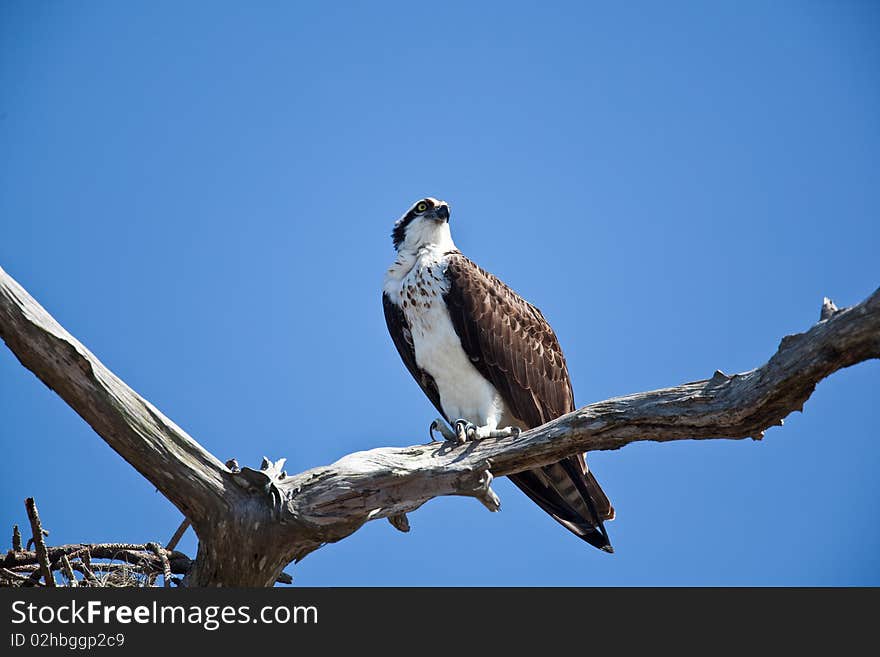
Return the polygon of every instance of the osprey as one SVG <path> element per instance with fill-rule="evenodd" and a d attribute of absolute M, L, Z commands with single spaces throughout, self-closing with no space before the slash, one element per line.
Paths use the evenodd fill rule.
<path fill-rule="evenodd" d="M 460 441 L 514 435 L 575 410 L 570 377 L 557 337 L 538 309 L 520 297 L 502 281 L 477 266 L 457 249 L 450 235 L 448 203 L 429 197 L 416 202 L 394 225 L 391 237 L 398 256 L 387 272 L 383 283 L 383 305 L 388 330 L 406 367 L 444 419 L 455 429 L 453 434 L 438 417 L 430 427 L 431 435 L 438 427 L 447 438 Z M 576 455 L 550 465 L 509 476 L 512 481 L 546 512 L 581 539 L 606 552 L 614 552 L 602 521 L 614 518 L 614 509 L 587 466 L 583 455 Z"/>

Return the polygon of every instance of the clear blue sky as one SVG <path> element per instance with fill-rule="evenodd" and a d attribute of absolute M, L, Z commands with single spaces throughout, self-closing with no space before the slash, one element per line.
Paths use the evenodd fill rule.
<path fill-rule="evenodd" d="M 390 225 L 416 199 L 427 194 L 449 200 L 457 246 L 544 310 L 566 351 L 578 404 L 758 366 L 773 353 L 781 337 L 813 325 L 825 294 L 844 306 L 861 301 L 880 284 L 880 9 L 871 2 L 573 3 L 6 2 L 0 8 L 0 263 L 101 360 L 220 458 L 256 466 L 262 455 L 287 458 L 290 472 L 326 464 L 351 451 L 424 441 L 434 411 L 399 360 L 384 326 L 379 286 L 392 256 Z M 495 484 L 504 508 L 494 515 L 469 498 L 436 499 L 412 515 L 409 536 L 379 521 L 289 568 L 300 585 L 880 585 L 878 362 L 837 373 L 765 440 L 639 444 L 589 457 L 619 514 L 609 528 L 617 554 L 602 554 L 564 531 L 504 479 Z M 0 533 L 26 521 L 22 499 L 35 495 L 52 542 L 168 540 L 181 515 L 3 347 L 0 351 Z M 195 554 L 190 532 L 182 547 Z"/>

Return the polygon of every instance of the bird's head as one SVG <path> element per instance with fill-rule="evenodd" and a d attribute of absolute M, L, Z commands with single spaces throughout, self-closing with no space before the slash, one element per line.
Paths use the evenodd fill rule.
<path fill-rule="evenodd" d="M 416 202 L 409 209 L 394 225 L 392 236 L 394 247 L 397 251 L 415 251 L 425 246 L 433 245 L 446 248 L 454 248 L 451 238 L 449 227 L 449 208 L 448 203 L 428 196 Z"/>

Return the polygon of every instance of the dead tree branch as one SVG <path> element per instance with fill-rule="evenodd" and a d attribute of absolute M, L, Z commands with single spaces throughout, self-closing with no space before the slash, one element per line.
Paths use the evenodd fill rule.
<path fill-rule="evenodd" d="M 55 587 L 56 585 L 49 562 L 47 550 L 43 535 L 44 531 L 42 527 L 37 509 L 33 498 L 26 498 L 25 504 L 32 530 L 36 557 L 40 566 L 40 571 L 47 587 Z"/>
<path fill-rule="evenodd" d="M 260 469 L 227 467 L 119 379 L 51 317 L 19 284 L 0 268 L 0 335 L 19 360 L 86 420 L 105 441 L 157 487 L 190 520 L 199 539 L 198 554 L 186 576 L 187 585 L 269 586 L 290 560 L 299 559 L 324 544 L 345 538 L 369 520 L 386 517 L 401 530 L 409 529 L 405 514 L 440 495 L 468 495 L 495 511 L 500 503 L 490 486 L 493 476 L 507 475 L 553 462 L 577 452 L 617 449 L 631 442 L 718 438 L 761 438 L 768 427 L 779 425 L 790 412 L 801 409 L 819 381 L 839 369 L 880 356 L 880 289 L 856 306 L 839 310 L 826 299 L 819 322 L 804 333 L 784 337 L 770 361 L 755 370 L 729 376 L 719 371 L 708 379 L 594 403 L 517 437 L 484 440 L 463 445 L 436 443 L 400 448 L 381 448 L 348 455 L 333 464 L 290 476 L 282 470 L 283 460 L 274 463 L 266 459 Z"/>
<path fill-rule="evenodd" d="M 166 546 L 165 550 L 173 550 L 177 545 L 187 529 L 189 528 L 191 524 L 189 520 L 185 519 L 180 525 L 171 538 Z"/>

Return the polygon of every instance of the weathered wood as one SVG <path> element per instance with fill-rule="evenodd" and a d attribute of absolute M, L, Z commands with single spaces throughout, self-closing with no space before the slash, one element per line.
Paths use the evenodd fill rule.
<path fill-rule="evenodd" d="M 186 531 L 191 525 L 190 521 L 186 518 L 180 525 L 166 545 L 166 550 L 171 550 L 175 549 L 180 540 Z"/>
<path fill-rule="evenodd" d="M 78 586 L 77 580 L 70 562 L 66 555 L 62 555 L 60 562 L 60 568 L 63 574 L 68 580 L 70 587 L 74 588 Z"/>
<path fill-rule="evenodd" d="M 165 495 L 189 518 L 190 511 L 200 515 L 226 506 L 228 480 L 223 479 L 224 465 L 117 377 L 88 350 L 62 327 L 15 281 L 0 268 L 0 335 L 19 360 L 70 406 L 116 451 Z"/>
<path fill-rule="evenodd" d="M 26 498 L 25 503 L 27 514 L 31 525 L 36 557 L 39 565 L 41 574 L 47 587 L 56 587 L 56 584 L 49 561 L 47 550 L 43 535 L 43 530 L 35 503 L 34 498 Z"/>
<path fill-rule="evenodd" d="M 807 332 L 784 337 L 776 353 L 765 365 L 745 373 L 729 375 L 716 371 L 711 378 L 664 389 L 620 397 L 591 404 L 543 426 L 514 437 L 478 441 L 459 446 L 446 442 L 400 448 L 382 448 L 348 455 L 336 463 L 275 482 L 291 513 L 314 528 L 335 529 L 380 517 L 393 518 L 417 508 L 437 495 L 467 494 L 485 498 L 491 492 L 487 482 L 478 483 L 479 475 L 488 468 L 496 476 L 507 475 L 554 462 L 573 453 L 596 450 L 614 450 L 632 442 L 720 438 L 762 438 L 767 427 L 782 425 L 784 416 L 801 409 L 819 381 L 837 370 L 868 359 L 880 357 L 880 290 L 853 308 L 838 310 L 826 300 L 821 321 Z"/>
<path fill-rule="evenodd" d="M 718 438 L 761 438 L 768 427 L 780 425 L 787 414 L 802 408 L 819 381 L 837 370 L 880 355 L 880 289 L 856 306 L 840 310 L 826 298 L 819 322 L 805 333 L 784 337 L 772 359 L 757 369 L 729 376 L 717 370 L 710 379 L 594 403 L 518 436 L 464 444 L 432 443 L 402 448 L 381 448 L 347 455 L 335 463 L 290 476 L 282 470 L 284 460 L 274 463 L 265 458 L 261 470 L 224 465 L 120 380 L 57 323 L 24 289 L 0 268 L 0 336 L 21 361 L 89 423 L 101 437 L 159 489 L 189 518 L 199 539 L 198 553 L 184 581 L 189 586 L 270 586 L 290 559 L 298 560 L 324 544 L 343 539 L 371 519 L 386 518 L 402 531 L 409 528 L 405 515 L 438 495 L 472 495 L 492 511 L 501 504 L 491 488 L 492 478 L 534 468 L 578 452 L 617 449 L 631 442 Z"/>
<path fill-rule="evenodd" d="M 70 559 L 80 558 L 90 562 L 92 558 L 117 560 L 130 562 L 149 561 L 159 570 L 162 566 L 159 556 L 154 554 L 146 544 L 104 543 L 102 544 L 71 544 L 46 548 L 47 561 L 50 565 L 59 564 L 64 556 Z M 15 568 L 33 564 L 39 565 L 39 557 L 36 551 L 21 550 L 23 551 L 10 551 L 0 557 L 0 567 Z M 165 550 L 171 571 L 176 574 L 186 574 L 190 568 L 192 560 L 183 553 Z"/>
<path fill-rule="evenodd" d="M 109 445 L 163 493 L 193 524 L 200 541 L 200 553 L 221 565 L 209 570 L 210 577 L 231 585 L 251 586 L 271 584 L 280 572 L 262 572 L 251 563 L 267 537 L 253 537 L 249 530 L 255 521 L 268 523 L 271 511 L 265 504 L 253 503 L 253 498 L 232 483 L 229 469 L 108 369 L 86 348 L 72 336 L 10 276 L 0 267 L 0 336 L 19 360 L 80 415 Z M 251 515 L 247 522 L 227 524 L 226 519 L 246 511 Z M 190 574 L 192 584 L 210 584 L 197 579 L 204 569 L 194 568 Z M 238 559 L 213 558 L 215 549 L 226 555 L 238 552 Z M 239 535 L 234 534 L 236 527 L 247 531 Z"/>
<path fill-rule="evenodd" d="M 30 577 L 11 571 L 5 568 L 0 567 L 0 579 L 5 579 L 9 581 L 18 583 L 27 586 L 43 586 L 41 583 L 33 581 Z"/>

